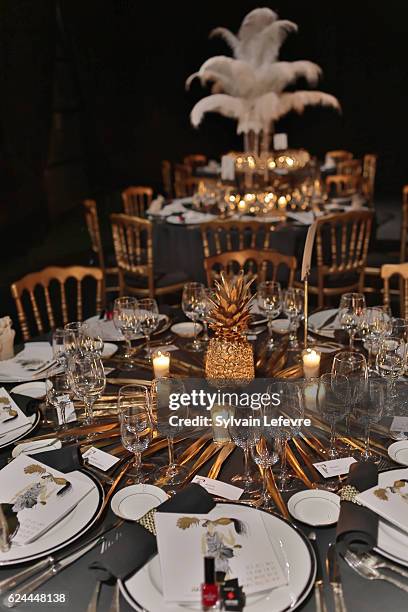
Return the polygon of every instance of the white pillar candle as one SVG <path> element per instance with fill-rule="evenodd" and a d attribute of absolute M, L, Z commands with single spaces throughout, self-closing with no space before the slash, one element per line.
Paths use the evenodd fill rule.
<path fill-rule="evenodd" d="M 307 349 L 302 353 L 304 377 L 307 379 L 319 377 L 320 365 L 320 361 L 321 357 L 319 352 L 318 352 L 313 349 Z"/>
<path fill-rule="evenodd" d="M 154 377 L 157 378 L 166 377 L 169 375 L 170 365 L 170 352 L 163 352 L 159 350 L 153 354 L 152 359 L 153 363 Z"/>
<path fill-rule="evenodd" d="M 287 134 L 285 133 L 278 133 L 273 135 L 273 142 L 274 150 L 286 150 L 288 147 L 288 141 Z"/>

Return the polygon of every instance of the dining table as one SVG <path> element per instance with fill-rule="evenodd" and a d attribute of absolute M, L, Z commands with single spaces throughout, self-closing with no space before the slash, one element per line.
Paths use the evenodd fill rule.
<path fill-rule="evenodd" d="M 408 608 L 408 594 L 382 581 L 368 581 L 353 572 L 340 557 L 339 563 L 347 612 L 382 612 L 385 608 L 397 612 L 405 612 Z M 54 594 L 65 594 L 65 601 L 58 603 L 31 603 L 32 608 L 42 605 L 49 611 L 69 609 L 78 612 L 86 611 L 96 584 L 95 574 L 88 569 L 90 563 L 99 555 L 96 547 L 42 585 L 37 593 Z M 99 424 L 115 423 L 117 419 L 116 397 L 121 384 L 137 382 L 149 385 L 153 378 L 152 366 L 144 357 L 144 339 L 134 341 L 133 370 L 125 369 L 121 346 L 116 354 L 105 360 L 105 366 L 110 368 L 103 397 L 95 403 L 96 432 Z M 265 348 L 266 331 L 250 337 L 253 344 L 258 376 L 274 379 L 285 378 L 293 380 L 302 379 L 303 373 L 299 349 L 290 349 L 286 333 L 274 333 L 277 343 L 273 353 L 269 354 Z M 169 318 L 169 323 L 156 335 L 151 336 L 153 347 L 176 345 L 178 350 L 171 352 L 171 372 L 172 376 L 203 378 L 204 374 L 204 352 L 191 352 L 186 349 L 186 340 L 172 333 L 170 324 L 186 320 L 179 308 L 164 307 L 163 311 Z M 290 465 L 302 482 L 300 489 L 318 486 L 324 480 L 310 464 L 321 459 L 318 446 L 328 442 L 327 429 L 317 414 L 312 414 L 314 426 L 309 440 L 294 441 L 290 442 Z M 311 527 L 293 519 L 287 509 L 287 501 L 292 493 L 278 493 L 273 476 L 268 485 L 277 506 L 272 510 L 308 537 L 312 531 L 316 533 L 319 552 L 324 565 L 329 545 L 336 540 L 336 529 L 333 525 L 325 527 Z M 387 455 L 386 448 L 391 441 L 388 435 L 389 417 L 373 428 L 373 439 L 380 463 L 380 470 L 398 467 Z M 232 475 L 243 470 L 243 452 L 235 447 L 217 469 L 217 479 L 229 483 Z M 29 437 L 54 434 L 64 439 L 56 424 L 43 422 L 55 419 L 51 407 L 42 406 L 44 417 L 37 430 L 31 433 Z M 98 610 L 110 610 L 114 587 L 104 583 L 99 595 Z M 328 612 L 339 612 L 335 607 L 326 569 L 323 566 L 324 591 Z M 189 445 L 203 433 L 198 431 L 187 439 L 176 440 L 176 453 L 187 457 Z M 318 612 L 313 588 L 310 593 L 298 609 L 307 612 Z M 103 445 L 104 451 L 115 449 L 116 456 L 123 456 L 124 449 L 119 449 L 120 437 L 117 428 L 109 430 L 115 433 L 110 445 Z M 218 451 L 200 466 L 196 473 L 207 476 L 218 456 Z M 166 458 L 166 444 L 148 458 L 159 465 L 164 465 Z M 311 345 L 323 345 L 330 342 L 327 338 L 309 331 L 309 341 Z M 329 371 L 335 351 L 324 353 L 321 364 L 321 371 Z M 0 567 L 0 581 L 11 576 L 23 566 Z M 116 518 L 108 504 L 106 513 L 101 520 L 101 524 L 108 525 Z M 13 446 L 0 451 L 0 461 L 2 465 L 7 465 Z M 121 596 L 119 609 L 123 612 L 130 612 L 131 606 Z M 76 407 L 80 424 L 84 417 L 83 407 L 78 403 Z M 338 337 L 335 341 L 340 349 L 345 347 L 346 339 Z M 22 604 L 14 607 L 16 611 L 31 609 L 30 605 Z M 100 481 L 106 492 L 110 488 L 101 473 Z M 199 455 L 195 453 L 186 464 L 189 468 Z M 162 231 L 182 231 L 186 228 L 167 228 Z M 0 597 L 0 609 L 7 609 L 3 602 Z M 358 435 L 362 433 L 357 431 L 356 444 L 360 444 Z M 126 476 L 119 486 L 126 486 Z M 148 612 L 165 612 L 165 610 L 149 610 Z M 345 432 L 340 430 L 340 436 L 346 436 Z M 11 385 L 5 384 L 5 389 L 10 389 Z"/>

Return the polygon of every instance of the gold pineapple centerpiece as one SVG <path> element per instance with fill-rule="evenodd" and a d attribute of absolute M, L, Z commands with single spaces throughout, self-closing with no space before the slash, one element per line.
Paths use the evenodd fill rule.
<path fill-rule="evenodd" d="M 247 339 L 245 334 L 250 316 L 249 308 L 251 300 L 250 287 L 254 279 L 247 281 L 243 273 L 228 279 L 221 274 L 221 281 L 215 281 L 215 291 L 211 301 L 213 307 L 210 314 L 210 327 L 215 333 L 215 337 L 210 340 L 206 356 L 206 378 L 216 380 L 250 380 L 254 378 L 254 361 L 252 347 Z"/>

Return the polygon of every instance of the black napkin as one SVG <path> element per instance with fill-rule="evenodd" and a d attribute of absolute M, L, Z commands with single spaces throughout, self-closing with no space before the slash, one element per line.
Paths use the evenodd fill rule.
<path fill-rule="evenodd" d="M 41 400 L 31 398 L 27 396 L 16 393 L 11 393 L 12 398 L 20 409 L 26 416 L 30 416 L 34 414 L 37 410 Z"/>
<path fill-rule="evenodd" d="M 50 467 L 65 473 L 81 469 L 82 465 L 82 460 L 78 446 L 68 446 L 55 450 L 41 453 L 37 453 L 32 457 L 36 460 Z"/>
<path fill-rule="evenodd" d="M 132 522 L 125 522 L 122 527 L 113 534 L 107 536 L 108 542 L 99 560 L 92 563 L 89 567 L 97 572 L 98 580 L 107 581 L 113 578 L 124 579 L 135 573 L 157 553 L 156 537 L 138 523 Z M 192 483 L 182 491 L 159 506 L 156 511 L 179 513 L 177 512 L 206 514 L 216 505 L 209 493 L 199 485 Z"/>
<path fill-rule="evenodd" d="M 336 534 L 336 545 L 339 552 L 343 554 L 349 549 L 354 552 L 359 553 L 367 552 L 377 545 L 378 529 L 378 515 L 367 508 L 348 501 L 342 501 Z M 351 464 L 348 477 L 347 484 L 353 486 L 360 492 L 362 492 L 378 484 L 378 473 L 377 466 L 371 462 L 358 462 Z"/>

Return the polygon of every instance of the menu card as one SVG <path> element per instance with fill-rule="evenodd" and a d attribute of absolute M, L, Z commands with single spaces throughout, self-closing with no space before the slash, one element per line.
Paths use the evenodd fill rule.
<path fill-rule="evenodd" d="M 11 397 L 4 388 L 0 388 L 0 436 L 1 436 L 15 429 L 18 429 L 31 422 L 29 418 L 23 413 Z"/>
<path fill-rule="evenodd" d="M 171 602 L 194 602 L 200 600 L 200 587 L 204 577 L 204 556 L 213 556 L 215 560 L 215 568 L 217 572 L 224 572 L 226 579 L 238 578 L 246 594 L 250 594 L 270 590 L 288 583 L 260 513 L 248 508 L 235 508 L 218 506 L 208 514 L 155 513 L 159 557 L 163 582 L 163 591 L 165 600 Z"/>
<path fill-rule="evenodd" d="M 397 475 L 391 471 L 381 474 L 378 485 L 357 495 L 357 499 L 361 504 L 367 507 L 386 520 L 395 525 L 403 531 L 408 532 L 408 469 L 404 470 L 397 470 Z"/>
<path fill-rule="evenodd" d="M 15 514 L 18 522 L 18 526 L 12 538 L 12 544 L 23 545 L 36 539 L 58 522 L 76 506 L 92 489 L 92 484 L 81 480 L 75 477 L 75 472 L 65 474 L 47 466 L 27 455 L 21 454 L 0 471 L 0 503 L 10 505 L 10 512 Z"/>

